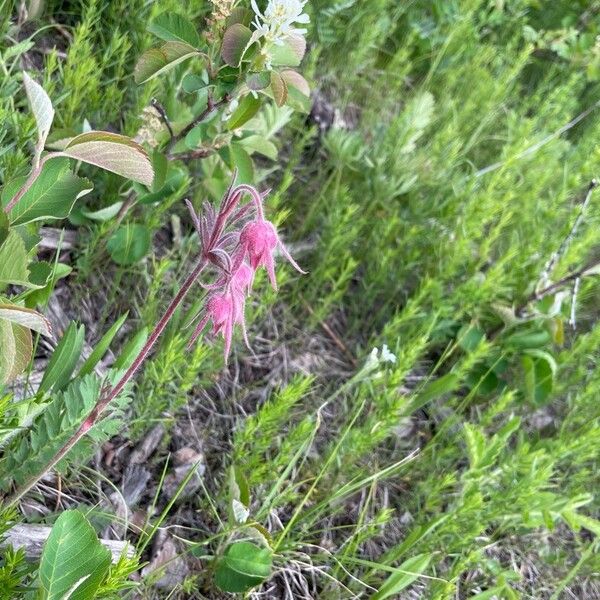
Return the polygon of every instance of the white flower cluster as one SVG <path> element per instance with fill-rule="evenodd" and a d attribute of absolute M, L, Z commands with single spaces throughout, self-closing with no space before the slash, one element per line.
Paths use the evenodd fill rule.
<path fill-rule="evenodd" d="M 373 368 L 385 363 L 396 364 L 397 358 L 388 348 L 387 344 L 383 344 L 381 351 L 381 355 L 377 347 L 373 348 L 367 360 L 366 367 Z"/>
<path fill-rule="evenodd" d="M 256 38 L 264 37 L 267 41 L 277 45 L 282 45 L 286 37 L 290 35 L 303 35 L 308 31 L 304 28 L 298 28 L 295 24 L 306 24 L 310 22 L 309 16 L 303 12 L 305 6 L 308 0 L 269 0 L 268 5 L 262 14 L 255 0 L 251 0 L 251 4 L 256 16 L 255 20 L 253 24 L 256 29 L 255 36 Z"/>

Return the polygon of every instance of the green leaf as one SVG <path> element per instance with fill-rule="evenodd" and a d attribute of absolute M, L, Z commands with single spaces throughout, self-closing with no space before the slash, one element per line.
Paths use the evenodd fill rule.
<path fill-rule="evenodd" d="M 274 143 L 259 135 L 252 135 L 242 139 L 238 143 L 246 149 L 251 154 L 257 152 L 273 160 L 276 160 L 278 155 L 278 150 Z"/>
<path fill-rule="evenodd" d="M 69 215 L 76 200 L 91 191 L 94 187 L 88 180 L 74 175 L 69 169 L 69 161 L 65 158 L 56 158 L 45 163 L 40 174 L 30 188 L 10 211 L 9 216 L 12 225 L 19 225 L 39 220 L 62 219 Z M 23 177 L 12 181 L 6 185 L 2 193 L 2 205 L 6 206 L 21 188 L 27 179 Z"/>
<path fill-rule="evenodd" d="M 170 41 L 157 48 L 153 48 L 148 50 L 142 54 L 137 63 L 134 72 L 134 80 L 139 84 L 146 82 L 174 67 L 190 57 L 198 54 L 194 47 L 186 43 Z"/>
<path fill-rule="evenodd" d="M 199 47 L 201 42 L 199 35 L 194 25 L 185 17 L 175 13 L 165 12 L 160 15 L 153 20 L 148 27 L 148 31 L 165 41 L 173 41 L 185 43 L 195 48 Z"/>
<path fill-rule="evenodd" d="M 252 10 L 242 7 L 236 7 L 232 9 L 230 14 L 226 22 L 227 28 L 236 23 L 240 23 L 248 27 L 249 27 L 251 23 L 254 18 L 255 14 Z"/>
<path fill-rule="evenodd" d="M 109 349 L 110 345 L 127 318 L 128 314 L 126 313 L 115 322 L 95 346 L 93 351 L 86 360 L 79 371 L 78 376 L 79 377 L 86 375 L 92 372 L 95 367 Z"/>
<path fill-rule="evenodd" d="M 81 354 L 83 346 L 85 330 L 83 326 L 78 327 L 73 321 L 65 332 L 53 353 L 47 366 L 39 388 L 39 393 L 44 393 L 48 391 L 52 388 L 56 391 L 60 390 L 66 386 L 69 381 Z"/>
<path fill-rule="evenodd" d="M 397 597 L 397 594 L 415 581 L 428 567 L 433 557 L 432 553 L 417 555 L 408 559 L 401 564 L 397 572 L 389 576 L 389 577 L 375 594 L 371 596 L 371 600 L 383 600 L 392 597 Z"/>
<path fill-rule="evenodd" d="M 26 285 L 29 281 L 28 258 L 27 252 L 23 240 L 16 231 L 11 230 L 5 240 L 0 246 L 0 284 Z"/>
<path fill-rule="evenodd" d="M 0 319 L 0 386 L 12 381 L 21 373 L 26 369 L 30 362 L 33 350 L 32 342 L 32 338 L 30 330 L 22 326 Z"/>
<path fill-rule="evenodd" d="M 152 156 L 152 163 L 154 174 L 152 189 L 152 192 L 156 192 L 162 189 L 165 184 L 166 177 L 168 169 L 168 161 L 165 155 L 160 150 L 154 149 Z"/>
<path fill-rule="evenodd" d="M 261 104 L 260 99 L 249 94 L 244 97 L 235 111 L 234 111 L 227 124 L 229 129 L 236 129 L 242 126 L 258 113 Z"/>
<path fill-rule="evenodd" d="M 72 271 L 72 267 L 63 263 L 56 263 L 53 265 L 48 265 L 49 270 L 49 275 L 44 286 L 29 293 L 26 298 L 26 306 L 30 308 L 40 305 L 45 305 L 48 301 L 51 295 L 57 281 L 68 276 Z M 33 264 L 32 269 L 36 266 Z"/>
<path fill-rule="evenodd" d="M 246 79 L 246 83 L 249 89 L 254 91 L 258 91 L 267 88 L 271 83 L 271 75 L 269 71 L 261 71 L 263 72 L 249 74 Z"/>
<path fill-rule="evenodd" d="M 118 264 L 122 266 L 126 266 L 134 264 L 140 260 L 148 253 L 151 243 L 151 232 L 146 226 L 138 224 L 127 224 L 119 228 L 108 241 L 107 248 L 113 260 Z"/>
<path fill-rule="evenodd" d="M 411 413 L 421 408 L 430 402 L 445 394 L 451 393 L 459 386 L 460 379 L 457 373 L 450 372 L 426 384 L 422 391 L 418 394 L 416 398 L 411 401 L 408 412 Z"/>
<path fill-rule="evenodd" d="M 252 184 L 254 180 L 254 165 L 252 159 L 243 147 L 239 144 L 233 143 L 230 147 L 231 156 L 234 166 L 238 172 L 238 182 L 243 183 Z"/>
<path fill-rule="evenodd" d="M 111 561 L 111 553 L 99 541 L 93 528 L 81 512 L 74 510 L 69 510 L 62 513 L 56 521 L 44 546 L 39 571 L 40 581 L 44 600 L 91 600 L 107 572 Z"/>
<path fill-rule="evenodd" d="M 272 567 L 272 554 L 269 549 L 261 548 L 250 542 L 237 542 L 228 547 L 223 557 L 218 561 L 215 576 L 215 582 L 222 591 L 233 593 L 243 593 L 260 584 L 270 576 Z"/>
<path fill-rule="evenodd" d="M 193 93 L 208 86 L 207 84 L 201 76 L 194 74 L 186 74 L 182 81 L 182 85 L 183 89 L 186 93 Z"/>
<path fill-rule="evenodd" d="M 102 131 L 91 131 L 77 136 L 71 140 L 62 152 L 63 155 L 91 164 L 148 186 L 152 185 L 154 174 L 152 164 L 145 150 L 138 144 L 126 136 Z"/>
<path fill-rule="evenodd" d="M 123 205 L 123 201 L 118 201 L 110 205 L 101 209 L 95 211 L 91 211 L 84 209 L 81 210 L 81 215 L 85 216 L 88 219 L 99 222 L 104 222 L 112 219 L 117 216 Z"/>
<path fill-rule="evenodd" d="M 49 321 L 40 313 L 34 310 L 13 304 L 3 304 L 0 304 L 0 320 L 5 320 L 17 325 L 22 326 L 48 337 L 52 337 L 52 329 Z"/>
<path fill-rule="evenodd" d="M 276 103 L 279 107 L 283 106 L 286 102 L 288 95 L 288 91 L 286 83 L 280 74 L 275 71 L 271 71 L 271 88 Z"/>
<path fill-rule="evenodd" d="M 112 367 L 115 370 L 128 369 L 131 365 L 145 344 L 148 338 L 149 332 L 148 328 L 144 327 L 128 342 L 123 347 L 120 354 L 116 359 Z"/>
<path fill-rule="evenodd" d="M 553 389 L 554 379 L 557 368 L 556 361 L 549 353 L 534 349 L 526 351 L 521 360 L 525 376 L 525 387 L 526 395 L 529 401 L 538 406 L 543 405 L 550 395 Z"/>
<path fill-rule="evenodd" d="M 306 52 L 306 39 L 301 36 L 292 35 L 287 36 L 283 44 L 274 46 L 271 52 L 272 58 L 271 62 L 273 66 L 287 66 L 294 67 L 299 66 Z"/>
<path fill-rule="evenodd" d="M 250 29 L 241 23 L 235 23 L 226 30 L 224 34 L 221 51 L 221 55 L 226 64 L 232 67 L 238 67 L 248 46 L 252 37 L 252 33 Z"/>
<path fill-rule="evenodd" d="M 36 82 L 25 72 L 23 72 L 23 78 L 25 89 L 37 126 L 39 145 L 43 148 L 54 118 L 54 111 L 51 100 L 43 88 Z"/>

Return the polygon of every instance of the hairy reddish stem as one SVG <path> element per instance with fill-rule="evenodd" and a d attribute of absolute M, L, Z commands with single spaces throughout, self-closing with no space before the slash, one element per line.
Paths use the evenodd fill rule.
<path fill-rule="evenodd" d="M 102 392 L 94 408 L 76 431 L 39 473 L 32 477 L 11 496 L 6 501 L 5 506 L 13 506 L 28 492 L 32 489 L 45 474 L 55 467 L 100 419 L 105 410 L 124 388 L 132 378 L 147 357 L 166 327 L 173 315 L 184 299 L 198 277 L 207 265 L 207 260 L 203 255 L 191 273 L 184 282 L 158 322 L 145 344 L 132 364 L 115 386 Z"/>

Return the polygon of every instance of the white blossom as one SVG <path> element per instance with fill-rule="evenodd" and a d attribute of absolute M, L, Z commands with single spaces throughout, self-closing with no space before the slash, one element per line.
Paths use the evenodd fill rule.
<path fill-rule="evenodd" d="M 252 7 L 256 16 L 255 20 L 253 24 L 256 30 L 253 37 L 258 38 L 263 37 L 268 41 L 281 46 L 288 35 L 304 35 L 308 29 L 296 27 L 296 24 L 306 24 L 310 22 L 309 16 L 303 12 L 305 6 L 308 0 L 269 0 L 268 4 L 263 14 L 258 7 L 256 0 L 251 0 Z"/>
<path fill-rule="evenodd" d="M 383 344 L 381 352 L 381 361 L 384 362 L 388 362 L 394 364 L 396 363 L 397 358 L 389 349 L 387 345 L 388 344 Z"/>

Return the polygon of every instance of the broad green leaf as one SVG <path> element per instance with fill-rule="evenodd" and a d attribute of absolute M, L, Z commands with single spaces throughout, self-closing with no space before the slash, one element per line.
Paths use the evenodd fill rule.
<path fill-rule="evenodd" d="M 65 387 L 69 381 L 79 359 L 83 347 L 85 330 L 83 326 L 78 327 L 73 321 L 67 329 L 53 353 L 47 366 L 39 388 L 39 393 L 44 393 L 53 388 L 58 391 Z"/>
<path fill-rule="evenodd" d="M 23 79 L 26 93 L 36 122 L 40 147 L 43 147 L 50 130 L 54 117 L 54 111 L 51 100 L 43 88 L 36 82 L 25 72 L 23 72 Z"/>
<path fill-rule="evenodd" d="M 215 576 L 215 582 L 222 591 L 233 593 L 243 593 L 260 584 L 270 576 L 272 567 L 272 554 L 269 549 L 261 548 L 250 542 L 237 542 L 229 546 L 217 564 Z"/>
<path fill-rule="evenodd" d="M 58 280 L 67 277 L 73 270 L 71 266 L 63 263 L 56 263 L 48 266 L 50 270 L 49 275 L 44 286 L 28 294 L 26 298 L 26 306 L 29 308 L 33 308 L 39 305 L 44 305 L 47 303 Z M 32 268 L 36 265 L 34 264 Z"/>
<path fill-rule="evenodd" d="M 235 23 L 225 31 L 223 38 L 221 53 L 222 57 L 226 64 L 232 67 L 238 67 L 248 46 L 252 37 L 252 33 L 250 29 L 241 23 Z"/>
<path fill-rule="evenodd" d="M 117 216 L 123 205 L 123 201 L 118 201 L 110 205 L 101 209 L 95 211 L 91 211 L 83 209 L 81 210 L 81 214 L 87 218 L 94 221 L 103 222 L 110 220 Z"/>
<path fill-rule="evenodd" d="M 154 174 L 152 189 L 152 192 L 156 192 L 162 189 L 165 184 L 165 181 L 168 169 L 168 161 L 164 153 L 155 148 L 152 154 L 152 163 Z"/>
<path fill-rule="evenodd" d="M 271 61 L 273 66 L 285 66 L 294 67 L 299 66 L 306 52 L 306 41 L 304 37 L 295 35 L 291 35 L 286 37 L 282 45 L 277 45 L 273 47 L 271 52 L 272 56 L 272 60 Z"/>
<path fill-rule="evenodd" d="M 6 284 L 21 285 L 27 284 L 29 280 L 28 257 L 23 239 L 12 229 L 5 240 L 0 246 L 0 285 Z"/>
<path fill-rule="evenodd" d="M 228 129 L 234 129 L 239 128 L 257 114 L 261 104 L 260 99 L 256 98 L 250 94 L 244 97 L 237 108 L 233 113 L 228 122 Z"/>
<path fill-rule="evenodd" d="M 252 160 L 247 151 L 239 144 L 233 143 L 230 147 L 231 156 L 233 165 L 237 170 L 238 174 L 238 182 L 243 183 L 252 184 L 254 181 L 254 165 Z"/>
<path fill-rule="evenodd" d="M 208 86 L 207 83 L 201 76 L 194 74 L 186 74 L 182 81 L 182 85 L 183 89 L 186 93 L 193 93 Z"/>
<path fill-rule="evenodd" d="M 94 349 L 82 366 L 78 374 L 79 377 L 86 375 L 92 372 L 97 364 L 108 350 L 114 338 L 126 320 L 128 315 L 126 313 L 116 321 L 95 346 Z"/>
<path fill-rule="evenodd" d="M 255 14 L 252 10 L 244 7 L 234 7 L 231 11 L 226 23 L 229 28 L 232 24 L 240 23 L 248 27 L 249 27 L 251 23 L 254 18 Z"/>
<path fill-rule="evenodd" d="M 62 513 L 56 521 L 44 546 L 39 570 L 39 574 L 44 600 L 91 600 L 107 572 L 111 561 L 111 552 L 100 543 L 94 530 L 82 513 L 76 510 L 69 510 Z"/>
<path fill-rule="evenodd" d="M 277 106 L 281 107 L 286 103 L 288 95 L 288 91 L 286 83 L 280 74 L 275 71 L 271 71 L 271 89 Z"/>
<path fill-rule="evenodd" d="M 137 63 L 134 72 L 134 78 L 136 83 L 140 84 L 148 81 L 168 70 L 187 59 L 198 54 L 193 46 L 183 42 L 169 41 L 157 48 L 153 48 L 148 50 L 142 54 Z"/>
<path fill-rule="evenodd" d="M 430 402 L 445 394 L 451 393 L 458 387 L 460 380 L 458 374 L 451 372 L 436 379 L 425 385 L 421 392 L 410 402 L 408 412 L 411 413 L 421 408 Z"/>
<path fill-rule="evenodd" d="M 61 153 L 65 156 L 91 164 L 148 186 L 152 185 L 154 174 L 152 164 L 145 150 L 138 144 L 126 136 L 102 131 L 91 131 L 77 136 L 71 140 Z"/>
<path fill-rule="evenodd" d="M 91 191 L 94 187 L 88 180 L 77 176 L 70 171 L 68 158 L 56 158 L 45 163 L 40 174 L 30 188 L 10 211 L 9 216 L 12 225 L 19 225 L 40 220 L 62 219 L 68 216 L 76 200 Z M 26 176 L 12 181 L 6 185 L 2 193 L 2 205 L 6 206 L 21 188 L 25 181 Z"/>
<path fill-rule="evenodd" d="M 107 248 L 113 260 L 119 265 L 126 266 L 134 264 L 143 258 L 148 252 L 150 248 L 152 236 L 150 231 L 146 226 L 138 224 L 127 224 L 119 228 L 108 241 Z"/>
<path fill-rule="evenodd" d="M 384 600 L 388 598 L 395 597 L 404 589 L 414 582 L 428 567 L 433 557 L 432 553 L 417 555 L 406 560 L 398 567 L 398 571 L 389 576 L 389 577 L 375 594 L 371 596 L 371 600 Z"/>
<path fill-rule="evenodd" d="M 22 326 L 0 319 L 0 386 L 12 381 L 27 368 L 31 359 L 33 349 L 32 344 L 32 336 L 30 330 Z"/>
<path fill-rule="evenodd" d="M 242 471 L 239 467 L 233 466 L 230 469 L 230 493 L 231 499 L 235 499 L 241 502 L 244 506 L 248 507 L 250 504 L 250 491 L 247 479 Z"/>
<path fill-rule="evenodd" d="M 186 18 L 176 13 L 166 12 L 160 15 L 153 20 L 148 27 L 148 31 L 165 41 L 175 41 L 185 43 L 195 48 L 200 47 L 200 37 L 194 25 Z"/>
<path fill-rule="evenodd" d="M 251 135 L 239 141 L 239 145 L 243 146 L 250 154 L 257 152 L 273 160 L 276 160 L 278 155 L 278 150 L 274 143 L 259 135 Z"/>
<path fill-rule="evenodd" d="M 525 389 L 528 400 L 536 405 L 543 405 L 552 392 L 557 365 L 555 360 L 549 353 L 539 350 L 532 349 L 526 351 L 521 360 L 524 371 L 525 379 Z"/>
<path fill-rule="evenodd" d="M 47 337 L 52 337 L 52 329 L 49 321 L 40 313 L 34 310 L 16 305 L 12 304 L 6 304 L 2 303 L 0 306 L 0 320 L 5 320 L 17 325 L 23 326 Z"/>

